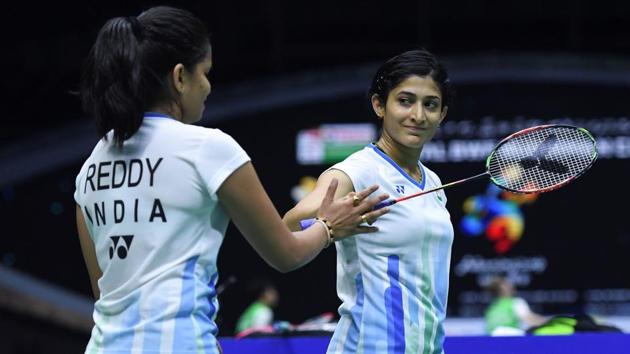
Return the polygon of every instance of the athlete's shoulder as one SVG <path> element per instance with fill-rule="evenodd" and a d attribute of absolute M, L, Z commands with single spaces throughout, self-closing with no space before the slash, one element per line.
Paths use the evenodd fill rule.
<path fill-rule="evenodd" d="M 331 166 L 329 170 L 338 170 L 344 173 L 351 181 L 355 190 L 364 189 L 377 174 L 378 164 L 374 159 L 374 154 L 369 145 L 367 147 L 355 152 L 342 161 Z"/>
<path fill-rule="evenodd" d="M 171 127 L 168 128 L 172 129 L 168 133 L 174 141 L 178 141 L 190 147 L 197 146 L 224 148 L 229 147 L 233 148 L 240 145 L 228 134 L 217 128 L 212 128 L 188 124 L 183 124 L 175 124 Z"/>
<path fill-rule="evenodd" d="M 171 132 L 175 134 L 181 135 L 182 138 L 193 138 L 197 137 L 201 139 L 207 139 L 205 138 L 221 135 L 222 132 L 219 129 L 206 127 L 190 124 L 186 124 L 179 122 L 167 122 L 170 123 L 167 129 Z"/>
<path fill-rule="evenodd" d="M 374 158 L 372 150 L 369 145 L 362 149 L 355 152 L 350 155 L 342 161 L 335 164 L 331 167 L 342 170 L 347 169 L 354 169 L 365 170 L 374 164 Z"/>
<path fill-rule="evenodd" d="M 243 150 L 239 143 L 230 135 L 217 128 L 204 128 L 203 132 L 204 140 L 204 145 L 206 148 L 210 147 L 219 149 L 223 151 L 228 150 Z"/>

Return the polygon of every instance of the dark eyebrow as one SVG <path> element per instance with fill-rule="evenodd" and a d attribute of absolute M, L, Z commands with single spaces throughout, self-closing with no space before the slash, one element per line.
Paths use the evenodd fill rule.
<path fill-rule="evenodd" d="M 402 91 L 398 92 L 398 96 L 399 95 L 403 94 L 402 95 L 414 96 L 414 97 L 416 96 L 415 93 L 414 93 L 407 91 Z"/>
<path fill-rule="evenodd" d="M 405 95 L 410 96 L 417 97 L 415 93 L 407 91 L 401 91 L 396 95 Z M 432 99 L 440 101 L 442 99 L 438 96 L 425 96 L 425 98 Z"/>

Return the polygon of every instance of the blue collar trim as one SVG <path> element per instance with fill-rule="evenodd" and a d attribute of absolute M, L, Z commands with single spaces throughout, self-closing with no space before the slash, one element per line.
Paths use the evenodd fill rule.
<path fill-rule="evenodd" d="M 164 118 L 176 120 L 174 117 L 162 113 L 154 112 L 145 112 L 144 114 L 144 118 L 147 119 L 162 119 Z"/>
<path fill-rule="evenodd" d="M 422 179 L 420 183 L 410 176 L 394 161 L 387 155 L 378 148 L 373 142 L 368 145 L 370 147 L 379 155 L 389 163 L 396 169 L 408 180 L 419 188 L 424 190 L 426 179 L 426 174 L 422 165 L 418 160 L 418 164 Z"/>

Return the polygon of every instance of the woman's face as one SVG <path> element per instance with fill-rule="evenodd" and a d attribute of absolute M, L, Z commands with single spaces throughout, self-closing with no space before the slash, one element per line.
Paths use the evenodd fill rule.
<path fill-rule="evenodd" d="M 446 115 L 447 107 L 442 107 L 442 95 L 440 89 L 432 78 L 428 76 L 424 77 L 413 75 L 404 80 L 390 91 L 385 107 L 383 106 L 377 96 L 372 97 L 372 105 L 378 117 L 383 119 L 383 134 L 385 134 L 395 142 L 408 148 L 420 148 L 433 137 L 439 125 Z"/>
<path fill-rule="evenodd" d="M 208 78 L 208 74 L 212 67 L 212 58 L 209 51 L 208 54 L 203 60 L 193 67 L 191 71 L 185 69 L 183 75 L 185 76 L 184 85 L 181 95 L 182 121 L 185 123 L 193 123 L 199 121 L 202 117 L 205 106 L 205 101 L 211 90 L 211 85 Z"/>

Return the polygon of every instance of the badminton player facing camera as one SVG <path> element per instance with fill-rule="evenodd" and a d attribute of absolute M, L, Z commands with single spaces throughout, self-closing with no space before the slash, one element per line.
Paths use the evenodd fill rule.
<path fill-rule="evenodd" d="M 327 245 L 356 233 L 373 232 L 377 228 L 361 225 L 361 215 L 367 211 L 370 218 L 377 218 L 387 211 L 370 211 L 388 195 L 368 199 L 377 187 L 362 188 L 357 194 L 362 201 L 358 206 L 350 196 L 332 201 L 338 181 L 330 182 L 318 212 L 319 222 L 306 230 L 292 233 L 283 222 L 263 188 L 245 151 L 229 136 L 219 130 L 190 125 L 201 118 L 205 100 L 210 92 L 208 74 L 212 66 L 210 41 L 203 23 L 187 11 L 168 7 L 154 7 L 135 17 L 114 17 L 102 27 L 86 61 L 81 91 L 84 108 L 94 118 L 101 137 L 76 178 L 77 224 L 81 246 L 96 299 L 93 316 L 95 323 L 86 353 L 218 353 L 215 319 L 218 309 L 216 287 L 218 275 L 216 258 L 230 219 L 253 247 L 270 265 L 281 271 L 288 271 L 308 263 Z"/>
<path fill-rule="evenodd" d="M 376 222 L 380 230 L 374 235 L 363 235 L 337 242 L 337 291 L 342 302 L 339 311 L 341 317 L 328 348 L 329 353 L 441 353 L 444 336 L 442 322 L 445 318 L 453 229 L 447 209 L 444 191 L 440 191 L 398 204 Z M 419 160 L 423 146 L 431 139 L 446 115 L 451 96 L 448 77 L 445 69 L 430 52 L 423 50 L 412 50 L 393 57 L 381 66 L 374 77 L 369 92 L 373 110 L 382 124 L 381 138 L 326 171 L 319 177 L 316 188 L 283 217 L 293 230 L 297 230 L 301 220 L 314 217 L 319 211 L 319 205 L 326 193 L 327 186 L 334 178 L 340 182 L 335 197 L 340 197 L 376 183 L 386 192 L 396 198 L 442 185 L 440 179 Z M 363 218 L 367 225 L 375 221 L 366 214 Z"/>

